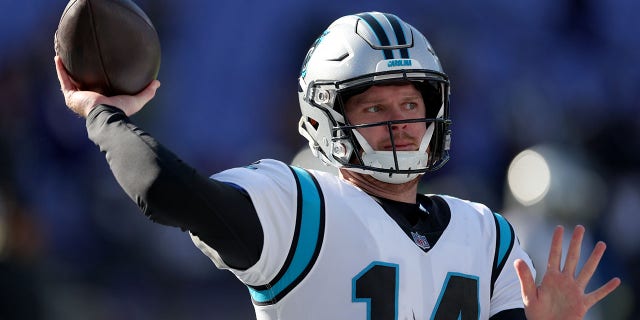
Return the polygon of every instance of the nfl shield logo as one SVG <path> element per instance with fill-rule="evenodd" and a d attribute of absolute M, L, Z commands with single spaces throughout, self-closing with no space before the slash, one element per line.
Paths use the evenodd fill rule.
<path fill-rule="evenodd" d="M 426 236 L 421 235 L 416 232 L 411 232 L 411 234 L 415 243 L 421 248 L 424 250 L 426 250 L 430 248 L 430 244 L 428 242 L 426 238 Z"/>

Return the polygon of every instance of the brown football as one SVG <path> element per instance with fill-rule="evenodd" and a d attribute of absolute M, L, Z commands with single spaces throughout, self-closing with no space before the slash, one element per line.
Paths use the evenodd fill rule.
<path fill-rule="evenodd" d="M 108 96 L 138 93 L 157 77 L 160 68 L 161 50 L 157 32 L 151 21 L 142 9 L 130 0 L 70 0 L 64 10 L 54 37 L 55 52 L 62 60 L 68 73 L 79 89 L 99 92 Z"/>

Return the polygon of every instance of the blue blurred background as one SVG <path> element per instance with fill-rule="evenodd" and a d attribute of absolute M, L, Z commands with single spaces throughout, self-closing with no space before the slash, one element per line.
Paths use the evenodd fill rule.
<path fill-rule="evenodd" d="M 424 176 L 422 188 L 425 192 L 449 194 L 484 203 L 509 217 L 542 275 L 553 225 L 585 224 L 588 233 L 584 251 L 589 252 L 596 240 L 605 240 L 609 247 L 593 286 L 620 275 L 624 285 L 589 314 L 590 319 L 637 319 L 640 302 L 640 82 L 640 2 L 635 0 L 415 1 L 252 1 L 138 0 L 154 23 L 161 38 L 163 58 L 159 78 L 162 84 L 155 99 L 132 119 L 205 175 L 267 157 L 289 162 L 307 143 L 297 134 L 298 106 L 295 82 L 308 47 L 330 22 L 343 15 L 370 10 L 393 12 L 422 31 L 434 46 L 452 83 L 452 160 L 440 171 Z M 187 233 L 148 222 L 115 182 L 100 151 L 87 139 L 83 120 L 66 110 L 54 69 L 53 36 L 66 1 L 0 1 L 0 319 L 254 319 L 247 291 L 230 273 L 220 271 L 192 245 Z M 540 191 L 531 202 L 516 195 L 518 181 L 530 186 L 542 176 Z M 539 165 L 518 165 L 518 153 L 529 150 Z"/>

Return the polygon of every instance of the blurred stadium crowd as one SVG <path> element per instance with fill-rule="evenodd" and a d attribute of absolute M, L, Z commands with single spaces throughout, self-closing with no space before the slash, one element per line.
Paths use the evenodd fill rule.
<path fill-rule="evenodd" d="M 542 275 L 553 226 L 584 224 L 589 232 L 586 253 L 598 239 L 606 241 L 609 247 L 594 286 L 613 276 L 621 277 L 624 285 L 589 315 L 590 319 L 637 319 L 640 303 L 640 41 L 639 2 L 635 0 L 449 1 L 369 1 L 365 4 L 333 0 L 323 1 L 240 2 L 141 0 L 137 2 L 153 20 L 162 41 L 163 60 L 159 78 L 163 84 L 153 102 L 133 120 L 205 175 L 267 157 L 290 161 L 306 144 L 295 132 L 299 113 L 296 90 L 299 68 L 310 44 L 333 19 L 346 14 L 373 10 L 393 12 L 420 29 L 430 40 L 452 82 L 451 110 L 453 119 L 452 160 L 440 171 L 424 176 L 422 188 L 424 192 L 449 194 L 486 204 L 510 219 Z M 0 23 L 0 319 L 250 319 L 254 316 L 246 290 L 229 274 L 219 270 L 192 245 L 184 232 L 150 223 L 121 191 L 96 147 L 87 139 L 83 121 L 66 110 L 54 70 L 53 35 L 66 1 L 0 1 Z M 507 169 L 518 167 L 514 160 L 525 149 L 533 150 L 546 166 L 544 192 L 528 204 L 514 196 Z M 524 176 L 539 177 L 534 168 L 524 165 Z"/>

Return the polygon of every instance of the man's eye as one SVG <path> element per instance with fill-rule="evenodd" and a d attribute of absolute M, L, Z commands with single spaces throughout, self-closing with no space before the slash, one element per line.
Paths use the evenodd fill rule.
<path fill-rule="evenodd" d="M 412 110 L 416 109 L 418 105 L 416 103 L 412 103 L 410 102 L 405 104 L 405 108 L 408 110 Z"/>
<path fill-rule="evenodd" d="M 378 105 L 375 106 L 371 106 L 366 108 L 365 111 L 368 112 L 372 113 L 379 112 L 381 110 L 380 106 L 376 106 Z"/>

